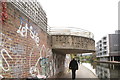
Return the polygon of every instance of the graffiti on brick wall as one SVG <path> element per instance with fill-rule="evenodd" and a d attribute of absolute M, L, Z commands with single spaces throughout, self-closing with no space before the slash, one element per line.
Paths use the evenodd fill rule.
<path fill-rule="evenodd" d="M 1 63 L 1 67 L 3 71 L 7 72 L 8 71 L 12 71 L 13 74 L 14 72 L 13 77 L 21 77 L 21 73 L 23 72 L 22 66 L 24 65 L 22 61 L 22 57 L 21 59 L 22 54 L 19 54 L 22 50 L 23 52 L 23 48 L 20 47 L 24 47 L 20 44 L 16 45 L 11 47 L 11 45 L 12 39 L 10 38 L 6 35 L 2 33 L 0 34 L 2 37 L 0 39 L 1 42 L 0 43 L 1 44 L 0 49 L 0 54 L 1 58 L 6 62 L 3 64 L 4 63 Z M 11 51 L 14 55 L 15 53 L 15 57 L 18 59 L 14 62 L 13 59 L 15 60 L 10 54 Z M 9 62 L 13 62 L 14 64 L 11 64 L 11 67 Z M 4 66 L 5 63 L 7 65 L 7 67 L 4 67 Z M 8 58 L 10 58 L 9 60 L 8 62 Z M 7 43 L 8 41 L 9 43 L 10 44 Z M 8 45 L 10 46 L 7 46 Z M 18 50 L 18 53 L 17 52 Z"/>
<path fill-rule="evenodd" d="M 2 16 L 2 21 L 5 21 L 8 17 L 7 10 L 7 6 L 6 2 L 1 2 L 2 6 L 2 13 L 1 18 Z"/>
<path fill-rule="evenodd" d="M 1 55 L 5 62 L 6 62 L 8 69 L 5 69 L 2 64 L 2 66 L 1 66 L 4 71 L 9 71 L 10 69 L 10 65 L 9 65 L 7 60 L 6 59 L 3 54 L 5 54 L 6 53 L 10 59 L 13 59 L 7 51 L 8 50 L 2 49 L 1 51 Z"/>
<path fill-rule="evenodd" d="M 39 78 L 45 78 L 50 76 L 51 75 L 53 75 L 53 69 L 52 71 L 53 67 L 53 62 L 54 61 L 50 60 L 50 56 L 52 56 L 52 51 L 48 48 L 45 47 L 45 45 L 42 45 L 42 47 L 38 49 L 40 49 L 39 59 L 38 57 L 36 64 L 35 62 L 34 66 L 31 66 L 31 57 L 33 53 L 33 51 L 32 53 L 33 49 L 32 50 L 30 54 L 30 58 L 29 63 L 30 68 L 29 73 L 30 71 L 31 76 L 36 77 L 37 76 Z M 45 55 L 47 56 L 43 56 L 42 53 L 43 52 L 47 53 Z M 38 67 L 39 65 L 41 69 L 41 72 Z M 49 73 L 50 73 L 51 74 L 49 74 Z"/>
<path fill-rule="evenodd" d="M 16 74 L 13 74 L 14 77 L 21 78 L 22 76 L 21 75 L 23 71 L 23 66 L 24 66 L 22 58 L 18 59 L 15 63 L 13 67 L 12 65 L 12 72 Z"/>
<path fill-rule="evenodd" d="M 2 69 L 5 71 L 11 71 L 16 74 L 13 74 L 14 77 L 19 77 L 17 78 L 21 77 L 22 71 L 23 73 L 23 65 L 24 67 L 23 61 L 21 57 L 23 52 L 24 52 L 24 48 L 21 44 L 15 45 L 6 50 L 5 48 L 4 50 L 4 45 L 7 44 L 3 41 L 1 41 L 2 47 L 0 51 L 2 52 L 0 52 L 3 59 L 6 63 L 7 65 L 7 69 L 4 68 L 2 64 Z M 48 75 L 53 75 L 53 69 L 52 71 L 53 67 L 53 61 L 49 59 L 51 57 L 52 53 L 51 49 L 45 47 L 45 45 L 41 45 L 43 46 L 41 47 L 40 47 L 37 46 L 39 50 L 40 49 L 39 53 L 40 51 L 39 58 L 38 57 L 37 61 L 34 66 L 31 66 L 31 62 L 32 61 L 29 61 L 30 71 L 29 71 L 31 75 L 31 76 L 36 77 L 36 76 L 40 78 L 45 78 L 50 76 Z M 4 54 L 8 54 L 6 55 L 12 60 L 13 60 L 12 56 L 9 54 L 8 50 L 12 52 L 12 54 L 15 54 L 18 59 L 16 60 L 13 66 L 10 66 L 10 65 L 4 56 Z M 41 72 L 40 74 L 38 66 L 40 65 L 42 71 Z M 8 37 L 6 37 L 5 34 L 1 34 L 4 35 L 7 39 L 9 38 L 10 42 L 11 41 L 13 40 L 11 39 Z M 31 50 L 30 56 L 30 60 L 31 60 L 31 55 L 32 57 L 33 52 Z M 43 56 L 42 53 L 43 52 L 47 53 L 45 55 L 47 56 Z M 11 69 L 13 70 L 10 70 Z"/>
<path fill-rule="evenodd" d="M 52 66 L 54 66 L 54 74 L 56 74 L 62 71 L 63 71 L 63 69 L 65 58 L 64 59 L 63 55 L 57 54 L 55 52 L 54 57 L 54 63 L 56 63 Z M 65 56 L 65 55 L 64 54 L 64 56 Z"/>
<path fill-rule="evenodd" d="M 40 39 L 39 40 L 38 33 L 36 31 L 35 32 L 33 28 L 30 24 L 29 28 L 28 25 L 29 24 L 26 20 L 27 23 L 24 23 L 24 19 L 20 18 L 20 25 L 18 31 L 17 29 L 17 33 L 18 33 L 23 37 L 27 37 L 28 30 L 30 32 L 30 36 L 35 42 L 38 47 L 39 43 Z M 24 25 L 24 26 L 23 27 L 23 25 Z"/>
<path fill-rule="evenodd" d="M 26 34 L 31 33 L 29 34 L 31 38 L 35 41 L 36 45 L 37 46 L 34 46 L 32 50 L 32 47 L 29 55 L 30 59 L 29 60 L 29 72 L 32 77 L 44 78 L 49 77 L 53 75 L 53 57 L 51 49 L 47 48 L 46 47 L 43 43 L 43 45 L 39 45 L 40 41 L 40 38 L 38 37 L 38 33 L 34 31 L 33 32 L 33 28 L 32 26 L 28 27 L 29 23 L 25 23 L 21 17 L 21 23 L 18 30 L 16 32 L 22 36 L 22 37 L 27 38 L 28 35 Z M 26 57 L 25 59 L 24 54 L 26 54 L 26 50 L 24 44 L 20 43 L 14 43 L 12 38 L 10 38 L 10 37 L 6 35 L 8 34 L 1 33 L 0 35 L 3 37 L 0 37 L 0 53 L 1 57 L 4 61 L 4 62 L 1 67 L 2 67 L 2 70 L 6 72 L 10 71 L 11 72 L 13 77 L 21 78 L 24 71 L 24 67 L 25 65 L 24 60 L 26 60 Z M 34 47 L 37 47 L 38 51 L 39 50 L 37 54 L 38 54 L 40 55 L 35 55 L 34 52 Z M 37 62 L 32 62 L 31 58 L 33 57 L 31 56 L 37 56 L 36 61 Z M 6 64 L 7 66 L 7 67 L 3 65 Z M 8 59 L 9 57 L 9 61 Z M 12 65 L 11 63 L 12 61 Z"/>
<path fill-rule="evenodd" d="M 7 60 L 4 55 L 6 54 L 10 59 L 13 59 L 6 49 L 4 47 L 5 41 L 4 43 L 2 37 L 6 38 L 4 40 L 4 41 L 9 40 L 11 40 L 11 38 L 7 37 L 5 34 L 1 33 L 0 36 L 2 36 L 0 39 L 0 45 L 1 43 L 0 50 L 0 54 L 3 59 L 7 65 L 7 69 L 4 68 L 3 63 L 1 66 L 4 71 L 9 71 L 10 70 L 10 66 Z"/>
<path fill-rule="evenodd" d="M 51 49 L 47 48 L 47 49 L 46 62 L 47 62 L 46 65 L 46 69 L 45 67 L 46 73 L 47 78 L 48 77 L 53 76 L 54 63 L 53 59 L 53 55 Z"/>
<path fill-rule="evenodd" d="M 18 44 L 14 46 L 12 46 L 10 47 L 10 51 L 15 54 L 19 55 L 20 53 L 20 55 L 24 53 L 25 51 L 25 49 L 23 45 L 19 44 Z"/>
<path fill-rule="evenodd" d="M 40 44 L 40 38 L 38 37 L 38 33 L 36 33 L 36 30 L 35 32 L 32 26 L 27 26 L 31 24 L 29 23 L 23 19 L 21 17 L 20 20 L 20 25 L 18 31 L 17 29 L 17 33 L 18 33 L 23 37 L 27 38 L 28 34 L 27 36 L 28 31 L 30 33 L 30 37 L 34 40 L 36 44 L 38 49 L 41 49 L 39 51 L 40 55 L 39 53 L 39 59 L 38 57 L 37 61 L 34 66 L 31 66 L 31 57 L 33 53 L 34 47 L 30 53 L 30 58 L 29 63 L 30 69 L 29 73 L 30 71 L 31 76 L 36 77 L 36 76 L 40 78 L 42 78 L 40 77 L 44 78 L 50 75 L 50 74 L 47 73 L 51 73 L 52 76 L 52 71 L 54 70 L 50 71 L 52 66 L 52 63 L 54 61 L 50 61 L 51 63 L 48 63 L 49 58 L 48 58 L 51 54 L 52 52 L 49 48 L 47 49 L 44 44 L 40 47 L 39 42 Z M 39 68 L 36 66 L 40 65 L 40 71 Z M 44 54 L 45 56 L 42 55 L 42 52 L 46 54 Z M 50 66 L 50 70 L 49 68 L 48 70 L 49 67 L 46 66 Z"/>

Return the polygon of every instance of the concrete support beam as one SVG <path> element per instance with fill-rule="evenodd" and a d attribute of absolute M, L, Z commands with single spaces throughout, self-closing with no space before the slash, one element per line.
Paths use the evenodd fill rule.
<path fill-rule="evenodd" d="M 76 53 L 74 52 L 81 53 L 94 53 L 95 51 L 95 41 L 93 39 L 85 37 L 78 36 L 68 35 L 52 35 L 51 38 L 52 36 L 51 40 L 52 38 L 52 49 L 55 50 L 59 50 L 65 52 L 63 51 L 67 51 L 68 54 L 73 52 Z"/>

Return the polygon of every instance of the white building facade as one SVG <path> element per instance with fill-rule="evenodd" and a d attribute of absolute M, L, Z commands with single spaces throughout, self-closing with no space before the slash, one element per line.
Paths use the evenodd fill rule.
<path fill-rule="evenodd" d="M 102 39 L 97 42 L 96 51 L 96 57 L 101 61 L 120 61 L 120 42 L 119 44 L 120 36 L 119 32 L 120 32 L 119 30 L 114 33 L 116 34 L 109 34 L 101 38 Z"/>

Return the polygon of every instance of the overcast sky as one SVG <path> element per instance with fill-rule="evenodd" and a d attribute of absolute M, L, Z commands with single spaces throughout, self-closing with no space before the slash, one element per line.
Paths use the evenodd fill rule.
<path fill-rule="evenodd" d="M 118 1 L 120 0 L 38 0 L 42 6 L 42 7 L 45 11 L 47 15 L 48 21 L 48 25 L 52 27 L 58 26 L 59 27 L 78 27 L 89 31 L 93 33 L 94 34 L 94 38 L 96 42 L 104 36 L 109 33 L 114 33 L 114 31 L 118 29 Z"/>

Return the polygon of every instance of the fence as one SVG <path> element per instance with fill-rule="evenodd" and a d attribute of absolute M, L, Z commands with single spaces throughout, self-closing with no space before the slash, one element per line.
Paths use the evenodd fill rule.
<path fill-rule="evenodd" d="M 80 28 L 70 27 L 49 27 L 48 29 L 48 33 L 51 35 L 70 35 L 81 36 L 90 38 L 94 39 L 94 37 L 93 33 L 90 32 L 86 30 Z"/>

